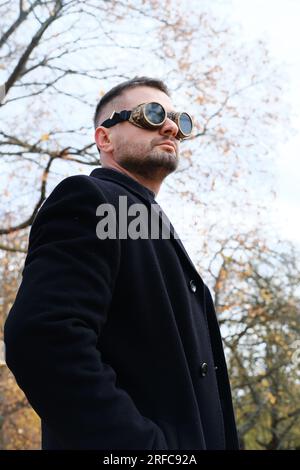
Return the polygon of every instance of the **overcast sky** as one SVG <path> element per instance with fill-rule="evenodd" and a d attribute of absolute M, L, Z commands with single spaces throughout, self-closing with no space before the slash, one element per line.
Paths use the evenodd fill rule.
<path fill-rule="evenodd" d="M 292 240 L 300 245 L 300 160 L 299 156 L 300 152 L 300 58 L 299 50 L 300 38 L 300 0 L 294 0 L 246 0 L 228 0 L 226 7 L 233 20 L 243 24 L 243 32 L 248 39 L 262 38 L 268 41 L 271 54 L 278 60 L 282 61 L 289 78 L 289 84 L 287 97 L 292 106 L 291 122 L 293 127 L 296 131 L 296 135 L 289 139 L 287 143 L 279 146 L 279 156 L 276 169 L 277 181 L 276 191 L 278 195 L 276 203 L 277 211 L 277 220 L 282 236 Z"/>

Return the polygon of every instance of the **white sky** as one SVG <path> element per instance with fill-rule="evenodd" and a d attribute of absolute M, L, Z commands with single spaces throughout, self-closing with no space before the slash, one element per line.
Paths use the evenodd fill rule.
<path fill-rule="evenodd" d="M 279 61 L 283 62 L 285 70 L 289 77 L 288 98 L 292 106 L 291 122 L 293 127 L 296 131 L 296 135 L 289 139 L 287 143 L 278 147 L 279 155 L 276 168 L 277 182 L 277 198 L 276 202 L 277 216 L 275 223 L 278 227 L 283 238 L 287 238 L 300 245 L 300 161 L 299 155 L 300 143 L 300 55 L 299 51 L 300 41 L 300 0 L 243 0 L 228 0 L 230 15 L 234 20 L 243 25 L 243 32 L 248 39 L 261 38 L 268 41 L 270 53 Z"/>

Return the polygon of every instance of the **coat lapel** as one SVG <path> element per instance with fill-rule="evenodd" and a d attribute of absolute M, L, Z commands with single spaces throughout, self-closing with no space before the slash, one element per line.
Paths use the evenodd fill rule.
<path fill-rule="evenodd" d="M 195 273 L 196 277 L 200 280 L 201 284 L 203 281 L 196 268 L 190 257 L 187 252 L 180 238 L 175 229 L 164 212 L 163 210 L 155 200 L 155 203 L 159 206 L 160 210 L 160 217 L 164 226 L 166 226 L 166 230 L 168 230 L 168 226 L 167 224 L 169 224 L 171 233 L 171 239 L 179 256 L 182 260 L 187 261 L 190 266 Z M 165 221 L 168 221 L 166 225 Z M 163 218 L 162 216 L 163 213 Z"/>
<path fill-rule="evenodd" d="M 189 256 L 178 234 L 167 216 L 161 207 L 154 198 L 154 193 L 147 188 L 128 176 L 116 170 L 108 168 L 97 168 L 92 171 L 90 175 L 97 178 L 114 182 L 124 187 L 131 192 L 135 193 L 140 198 L 151 208 L 151 204 L 157 206 L 157 210 L 159 213 L 160 220 L 162 221 L 162 225 L 165 229 L 167 233 L 170 229 L 171 236 L 170 238 L 175 248 L 178 255 L 183 262 L 187 262 L 202 285 L 203 281 L 190 257 Z"/>

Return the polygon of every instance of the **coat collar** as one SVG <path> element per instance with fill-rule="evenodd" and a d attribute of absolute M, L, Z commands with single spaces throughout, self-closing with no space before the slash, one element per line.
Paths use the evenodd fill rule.
<path fill-rule="evenodd" d="M 148 188 L 143 185 L 136 180 L 125 174 L 115 169 L 109 168 L 96 168 L 91 172 L 90 176 L 96 177 L 102 179 L 111 181 L 116 182 L 123 186 L 127 187 L 131 191 L 137 193 L 144 198 L 146 197 L 149 201 L 149 195 L 151 199 L 155 199 L 155 193 Z"/>
<path fill-rule="evenodd" d="M 109 168 L 95 168 L 90 174 L 90 176 L 109 181 L 116 182 L 130 191 L 136 194 L 146 201 L 149 204 L 155 204 L 159 207 L 162 224 L 166 224 L 165 220 L 169 220 L 167 216 L 159 205 L 155 199 L 155 193 L 134 179 L 117 170 Z M 171 239 L 178 255 L 183 262 L 186 260 L 194 272 L 195 277 L 199 280 L 202 286 L 204 283 L 195 266 L 185 249 L 185 248 L 174 228 L 170 221 L 169 225 L 171 233 Z M 165 219 L 161 216 L 163 212 Z"/>

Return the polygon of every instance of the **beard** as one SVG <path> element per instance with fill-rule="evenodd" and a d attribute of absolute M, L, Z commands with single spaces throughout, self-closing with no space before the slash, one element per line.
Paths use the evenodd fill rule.
<path fill-rule="evenodd" d="M 176 170 L 179 162 L 178 150 L 166 150 L 152 142 L 148 144 L 131 142 L 124 140 L 118 142 L 115 149 L 115 158 L 118 164 L 127 170 L 133 173 L 149 179 L 163 178 Z"/>

